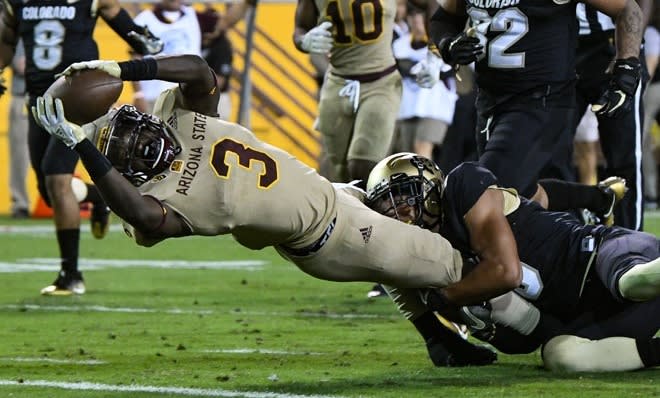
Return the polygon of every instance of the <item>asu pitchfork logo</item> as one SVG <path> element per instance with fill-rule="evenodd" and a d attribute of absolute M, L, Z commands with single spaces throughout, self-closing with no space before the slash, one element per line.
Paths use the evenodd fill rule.
<path fill-rule="evenodd" d="M 372 230 L 373 227 L 371 226 L 363 228 L 361 228 L 359 229 L 363 239 L 366 245 L 368 243 L 371 236 Z"/>

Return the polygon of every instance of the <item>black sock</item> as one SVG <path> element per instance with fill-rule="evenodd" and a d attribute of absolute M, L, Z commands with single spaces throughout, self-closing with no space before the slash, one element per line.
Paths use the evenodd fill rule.
<path fill-rule="evenodd" d="M 78 268 L 79 241 L 80 237 L 80 229 L 64 229 L 55 231 L 56 232 L 61 258 L 61 269 L 68 273 L 73 273 L 77 272 Z"/>
<path fill-rule="evenodd" d="M 531 341 L 537 342 L 539 344 L 544 344 L 553 337 L 563 334 L 565 327 L 558 319 L 545 313 L 542 312 L 538 323 L 534 330 L 528 335 Z"/>
<path fill-rule="evenodd" d="M 647 367 L 654 367 L 660 365 L 660 338 L 652 338 L 650 339 L 636 339 L 636 344 L 639 355 L 646 368 Z"/>
<path fill-rule="evenodd" d="M 444 326 L 433 312 L 427 312 L 413 321 L 411 321 L 427 343 L 431 339 L 442 342 L 447 347 L 450 352 L 454 352 L 463 348 L 471 348 L 473 346 L 456 333 L 455 333 Z"/>
<path fill-rule="evenodd" d="M 533 333 L 527 336 L 520 333 L 512 328 L 499 325 L 497 325 L 495 332 L 490 340 L 488 340 L 488 343 L 495 347 L 497 350 L 507 354 L 525 354 L 533 352 L 541 345 L 541 341 Z"/>
<path fill-rule="evenodd" d="M 569 182 L 556 179 L 543 179 L 538 182 L 544 189 L 548 197 L 548 210 L 560 211 L 573 210 L 581 208 L 585 208 L 598 213 L 602 212 L 610 206 L 611 202 L 611 198 L 595 186 Z"/>
<path fill-rule="evenodd" d="M 84 199 L 83 202 L 91 202 L 95 204 L 98 203 L 104 203 L 104 201 L 100 193 L 100 192 L 96 186 L 92 184 L 86 184 L 87 188 L 87 195 Z"/>
<path fill-rule="evenodd" d="M 437 328 L 443 326 L 433 312 L 428 311 L 413 321 L 411 321 L 426 342 L 428 340 L 436 334 Z"/>

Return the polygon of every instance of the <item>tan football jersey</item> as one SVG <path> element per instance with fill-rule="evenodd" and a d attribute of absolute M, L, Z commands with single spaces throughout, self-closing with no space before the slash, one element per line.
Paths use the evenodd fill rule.
<path fill-rule="evenodd" d="M 327 20 L 333 22 L 334 44 L 330 54 L 330 61 L 333 72 L 342 75 L 354 75 L 379 72 L 395 63 L 392 48 L 393 27 L 396 10 L 396 0 L 370 0 L 358 2 L 354 0 L 340 0 L 336 1 L 320 0 L 315 0 L 315 4 L 320 14 L 320 21 Z"/>
<path fill-rule="evenodd" d="M 178 132 L 176 136 L 182 149 L 168 172 L 156 177 L 139 188 L 142 193 L 154 196 L 171 207 L 183 217 L 195 234 L 204 235 L 233 234 L 239 243 L 253 249 L 259 249 L 271 245 L 285 243 L 304 246 L 319 236 L 306 236 L 321 224 L 324 229 L 334 212 L 335 192 L 328 181 L 284 151 L 258 140 L 249 130 L 234 124 L 183 109 L 179 106 L 180 92 L 177 87 L 163 93 L 155 105 L 154 114 Z M 316 209 L 320 204 L 325 211 L 321 215 Z"/>

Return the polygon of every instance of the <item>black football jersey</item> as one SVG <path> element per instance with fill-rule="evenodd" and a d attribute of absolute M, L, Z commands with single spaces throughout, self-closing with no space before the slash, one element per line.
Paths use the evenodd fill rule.
<path fill-rule="evenodd" d="M 535 303 L 538 308 L 561 317 L 571 317 L 576 310 L 591 254 L 607 229 L 601 226 L 584 226 L 568 213 L 547 211 L 535 202 L 521 197 L 518 208 L 506 216 L 516 241 L 519 255 L 523 268 L 523 283 L 516 291 L 522 296 Z M 463 218 L 489 186 L 498 186 L 497 178 L 488 170 L 473 162 L 467 162 L 457 167 L 447 175 L 442 200 L 443 217 L 441 233 L 455 248 L 468 255 L 475 255 L 470 246 L 470 236 Z"/>
<path fill-rule="evenodd" d="M 469 17 L 470 25 L 476 28 L 478 37 L 484 46 L 484 55 L 476 62 L 477 82 L 480 87 L 495 94 L 502 93 L 508 94 L 525 92 L 542 85 L 569 81 L 575 79 L 574 64 L 577 30 L 576 5 L 570 0 L 466 0 L 466 10 Z"/>
<path fill-rule="evenodd" d="M 26 58 L 26 90 L 32 96 L 42 95 L 55 79 L 54 75 L 62 71 L 72 63 L 77 62 L 97 59 L 99 55 L 97 43 L 92 39 L 97 17 L 93 12 L 95 2 L 91 0 L 7 0 L 17 22 L 17 33 L 24 43 Z"/>

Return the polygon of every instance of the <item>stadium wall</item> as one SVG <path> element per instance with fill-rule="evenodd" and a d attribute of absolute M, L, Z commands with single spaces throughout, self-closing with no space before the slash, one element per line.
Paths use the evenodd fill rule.
<path fill-rule="evenodd" d="M 250 122 L 251 128 L 260 138 L 289 152 L 310 166 L 317 167 L 317 158 L 319 151 L 319 134 L 311 129 L 316 113 L 316 85 L 313 75 L 313 69 L 306 54 L 301 53 L 294 48 L 291 38 L 293 30 L 295 3 L 268 3 L 261 3 L 257 8 L 251 73 L 252 88 Z M 9 94 L 0 97 L 0 180 L 3 184 L 0 196 L 0 214 L 10 213 L 8 131 Z M 234 47 L 234 61 L 235 75 L 231 82 L 232 113 L 229 119 L 234 122 L 238 119 L 240 80 L 244 67 L 243 57 L 245 48 L 246 26 L 241 22 L 228 34 Z M 99 45 L 101 59 L 111 59 L 122 60 L 128 58 L 128 47 L 100 18 L 94 35 Z M 30 171 L 28 185 L 32 207 L 36 206 L 38 199 L 34 174 Z M 126 83 L 118 103 L 130 103 L 132 96 L 132 86 Z M 79 166 L 77 172 L 83 179 L 89 179 L 83 168 Z M 4 74 L 6 81 L 11 82 L 11 70 L 7 69 Z M 224 9 L 224 4 L 214 5 L 221 13 Z M 133 6 L 140 7 L 135 4 L 126 4 L 130 11 Z M 200 9 L 204 6 L 200 3 L 193 6 Z"/>

